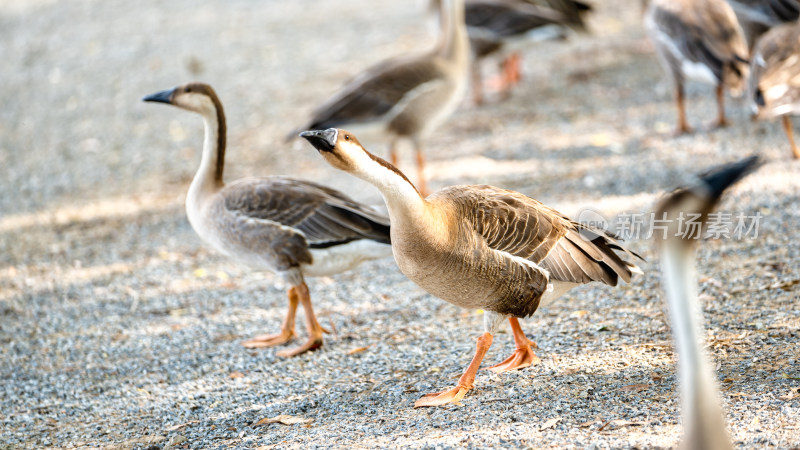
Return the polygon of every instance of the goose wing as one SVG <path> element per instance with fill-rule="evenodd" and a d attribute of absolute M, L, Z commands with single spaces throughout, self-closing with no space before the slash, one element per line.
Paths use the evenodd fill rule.
<path fill-rule="evenodd" d="M 225 208 L 243 222 L 253 222 L 278 226 L 285 234 L 302 236 L 310 248 L 325 248 L 361 239 L 369 239 L 389 244 L 389 219 L 366 206 L 358 203 L 338 191 L 310 182 L 279 177 L 244 179 L 227 186 L 224 191 L 225 201 Z"/>
<path fill-rule="evenodd" d="M 515 3 L 498 0 L 474 0 L 465 2 L 465 17 L 466 25 L 472 29 L 478 28 L 499 38 L 517 35 L 542 26 L 553 24 L 563 24 L 567 21 L 563 15 L 551 9 L 522 3 Z"/>
<path fill-rule="evenodd" d="M 640 270 L 634 265 L 625 261 L 615 252 L 619 251 L 631 256 L 639 256 L 622 248 L 613 237 L 603 232 L 572 221 L 557 211 L 520 193 L 487 186 L 478 186 L 473 189 L 472 209 L 466 210 L 469 223 L 491 249 L 525 259 L 539 265 L 550 273 L 550 279 L 581 284 L 597 281 L 616 286 L 619 277 L 629 282 L 632 273 Z"/>
<path fill-rule="evenodd" d="M 334 96 L 314 111 L 312 119 L 306 129 L 323 129 L 342 126 L 350 123 L 374 120 L 388 113 L 403 100 L 406 95 L 428 83 L 437 81 L 441 75 L 441 71 L 431 54 L 395 58 L 384 62 L 365 71 L 348 83 Z"/>

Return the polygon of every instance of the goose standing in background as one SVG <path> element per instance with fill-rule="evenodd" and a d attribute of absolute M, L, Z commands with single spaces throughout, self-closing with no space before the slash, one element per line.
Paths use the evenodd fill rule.
<path fill-rule="evenodd" d="M 500 92 L 505 99 L 509 96 L 511 86 L 518 83 L 520 79 L 520 57 L 515 47 L 524 41 L 550 39 L 564 36 L 563 28 L 567 21 L 565 16 L 552 9 L 513 0 L 465 0 L 465 19 L 473 56 L 472 67 L 472 85 L 473 99 L 476 104 L 483 104 L 483 84 L 480 67 L 482 60 L 496 53 L 503 51 L 510 53 L 501 63 Z"/>
<path fill-rule="evenodd" d="M 728 88 L 733 96 L 742 94 L 748 71 L 748 49 L 742 30 L 732 9 L 724 0 L 651 0 L 646 10 L 644 20 L 647 31 L 656 48 L 659 57 L 675 83 L 678 117 L 677 134 L 687 133 L 691 131 L 686 119 L 684 100 L 684 82 L 687 78 L 715 85 L 718 113 L 716 125 L 720 127 L 727 125 L 724 107 L 724 88 Z"/>
<path fill-rule="evenodd" d="M 752 157 L 728 165 L 702 176 L 698 186 L 676 190 L 662 201 L 656 216 L 668 218 L 672 227 L 668 230 L 669 238 L 660 245 L 662 274 L 671 321 L 672 330 L 678 357 L 679 377 L 682 396 L 683 423 L 684 429 L 683 448 L 702 450 L 719 450 L 732 448 L 718 396 L 719 392 L 712 367 L 704 350 L 704 330 L 701 310 L 697 297 L 697 276 L 695 272 L 695 243 L 706 227 L 701 227 L 696 235 L 682 239 L 677 229 L 680 217 L 697 215 L 704 225 L 725 190 L 758 166 L 758 157 Z"/>
<path fill-rule="evenodd" d="M 359 74 L 316 110 L 312 118 L 301 130 L 347 126 L 379 133 L 381 138 L 389 141 L 389 155 L 393 164 L 397 164 L 397 144 L 400 139 L 409 139 L 414 144 L 417 163 L 417 180 L 422 192 L 426 190 L 422 141 L 454 112 L 464 95 L 468 81 L 469 45 L 464 19 L 464 0 L 442 0 L 439 11 L 441 28 L 438 41 L 432 51 L 419 55 L 410 55 L 393 58 L 380 63 Z"/>
<path fill-rule="evenodd" d="M 795 22 L 776 26 L 771 29 L 758 40 L 754 49 L 751 64 L 750 93 L 756 118 L 766 119 L 781 117 L 794 157 L 800 159 L 800 150 L 794 140 L 791 115 L 800 114 L 800 24 Z"/>
<path fill-rule="evenodd" d="M 229 184 L 222 182 L 226 142 L 226 122 L 222 105 L 213 89 L 207 84 L 191 83 L 144 97 L 144 101 L 167 103 L 199 114 L 204 118 L 205 136 L 201 164 L 192 181 L 186 198 L 186 212 L 191 226 L 206 244 L 215 250 L 249 267 L 269 270 L 281 276 L 290 286 L 288 293 L 289 309 L 280 332 L 276 334 L 259 336 L 242 343 L 249 348 L 262 348 L 288 343 L 295 335 L 295 314 L 298 303 L 303 306 L 309 337 L 306 343 L 294 349 L 278 352 L 279 356 L 292 356 L 323 346 L 322 329 L 315 316 L 304 276 L 320 276 L 336 274 L 350 269 L 364 261 L 391 256 L 388 218 L 334 190 L 314 183 L 279 176 L 241 179 Z"/>
<path fill-rule="evenodd" d="M 614 286 L 620 278 L 627 282 L 639 268 L 621 258 L 615 251 L 634 256 L 605 233 L 574 222 L 556 211 L 520 193 L 489 186 L 455 186 L 443 189 L 424 198 L 409 180 L 394 166 L 366 151 L 353 134 L 339 129 L 305 131 L 300 135 L 308 140 L 329 164 L 376 186 L 384 198 L 392 224 L 391 233 L 394 256 L 402 272 L 429 293 L 460 307 L 484 309 L 485 332 L 479 339 L 474 357 L 454 389 L 421 397 L 414 406 L 437 406 L 459 401 L 472 388 L 476 373 L 497 329 L 507 318 L 510 322 L 516 349 L 511 356 L 490 369 L 500 372 L 522 368 L 539 361 L 516 318 L 532 316 L 541 302 L 551 301 L 576 286 L 594 281 Z"/>

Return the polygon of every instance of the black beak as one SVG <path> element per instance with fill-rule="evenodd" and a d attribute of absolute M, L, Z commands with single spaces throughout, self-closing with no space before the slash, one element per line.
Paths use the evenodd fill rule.
<path fill-rule="evenodd" d="M 330 128 L 326 130 L 313 130 L 301 132 L 299 136 L 304 138 L 310 142 L 318 151 L 332 151 L 335 147 L 338 136 L 338 130 L 334 128 Z"/>
<path fill-rule="evenodd" d="M 170 104 L 172 103 L 171 100 L 173 94 L 176 88 L 165 90 L 143 97 L 142 100 L 148 102 L 158 102 Z"/>

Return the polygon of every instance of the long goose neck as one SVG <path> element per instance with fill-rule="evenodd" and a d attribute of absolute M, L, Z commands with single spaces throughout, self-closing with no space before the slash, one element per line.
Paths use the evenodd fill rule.
<path fill-rule="evenodd" d="M 441 0 L 439 13 L 440 17 L 440 30 L 439 39 L 437 45 L 438 53 L 443 57 L 452 61 L 459 61 L 468 59 L 469 49 L 469 42 L 466 29 L 464 14 L 464 0 Z"/>
<path fill-rule="evenodd" d="M 695 252 L 691 245 L 684 243 L 666 244 L 662 252 L 662 260 L 672 325 L 678 354 L 678 365 L 682 399 L 683 420 L 687 433 L 686 439 L 690 441 L 704 440 L 715 448 L 729 448 L 722 411 L 718 398 L 718 391 L 713 372 L 707 361 L 703 345 L 702 309 L 698 303 L 695 264 Z"/>
<path fill-rule="evenodd" d="M 403 173 L 383 159 L 365 152 L 364 156 L 358 167 L 353 173 L 360 178 L 376 186 L 381 193 L 386 204 L 392 225 L 398 225 L 404 229 L 413 228 L 424 226 L 429 217 L 429 205 L 416 188 Z"/>
<path fill-rule="evenodd" d="M 212 97 L 215 106 L 213 110 L 203 114 L 205 133 L 201 163 L 190 188 L 190 194 L 193 192 L 197 193 L 207 190 L 214 190 L 223 186 L 223 175 L 226 146 L 226 122 L 223 108 L 217 98 Z"/>

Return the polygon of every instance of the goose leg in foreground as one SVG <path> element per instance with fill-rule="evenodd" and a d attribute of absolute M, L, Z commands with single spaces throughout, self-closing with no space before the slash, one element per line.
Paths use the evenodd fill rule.
<path fill-rule="evenodd" d="M 462 375 L 454 388 L 441 392 L 426 394 L 415 402 L 414 407 L 439 406 L 460 401 L 473 386 L 476 374 L 485 355 L 492 343 L 493 339 L 493 335 L 497 327 L 507 316 L 490 311 L 486 311 L 484 315 L 484 334 L 478 338 L 475 353 L 471 362 Z"/>
<path fill-rule="evenodd" d="M 511 325 L 513 335 L 516 348 L 513 354 L 503 361 L 486 369 L 499 373 L 524 368 L 542 362 L 534 352 L 532 348 L 537 347 L 535 343 L 526 337 L 516 317 L 510 317 L 509 321 Z"/>
<path fill-rule="evenodd" d="M 297 286 L 292 286 L 288 292 L 288 300 L 289 302 L 287 314 L 284 320 L 279 333 L 259 335 L 243 342 L 242 345 L 247 348 L 265 348 L 284 344 L 290 341 L 296 335 L 295 330 L 295 319 L 298 302 Z"/>
<path fill-rule="evenodd" d="M 800 150 L 797 146 L 794 139 L 792 125 L 790 117 L 787 115 L 783 115 L 782 120 L 783 126 L 791 146 L 793 153 L 795 159 L 800 159 Z"/>
<path fill-rule="evenodd" d="M 299 302 L 304 308 L 307 328 L 309 337 L 305 344 L 293 349 L 278 351 L 277 355 L 283 357 L 292 357 L 302 353 L 320 348 L 323 344 L 323 333 L 327 331 L 319 324 L 313 311 L 307 285 L 304 282 L 289 289 L 289 309 L 280 332 L 276 334 L 258 336 L 242 343 L 246 348 L 264 348 L 283 344 L 289 341 L 295 336 L 294 325 L 296 308 Z"/>
<path fill-rule="evenodd" d="M 478 338 L 475 353 L 471 362 L 467 368 L 459 379 L 457 386 L 449 390 L 436 393 L 426 394 L 415 402 L 414 407 L 439 406 L 460 401 L 473 386 L 476 374 L 485 355 L 492 343 L 493 335 L 486 331 L 483 335 Z"/>
<path fill-rule="evenodd" d="M 722 83 L 719 83 L 716 88 L 716 95 L 718 111 L 718 116 L 717 121 L 715 125 L 717 127 L 725 127 L 729 125 L 725 115 L 724 102 L 724 87 Z"/>

